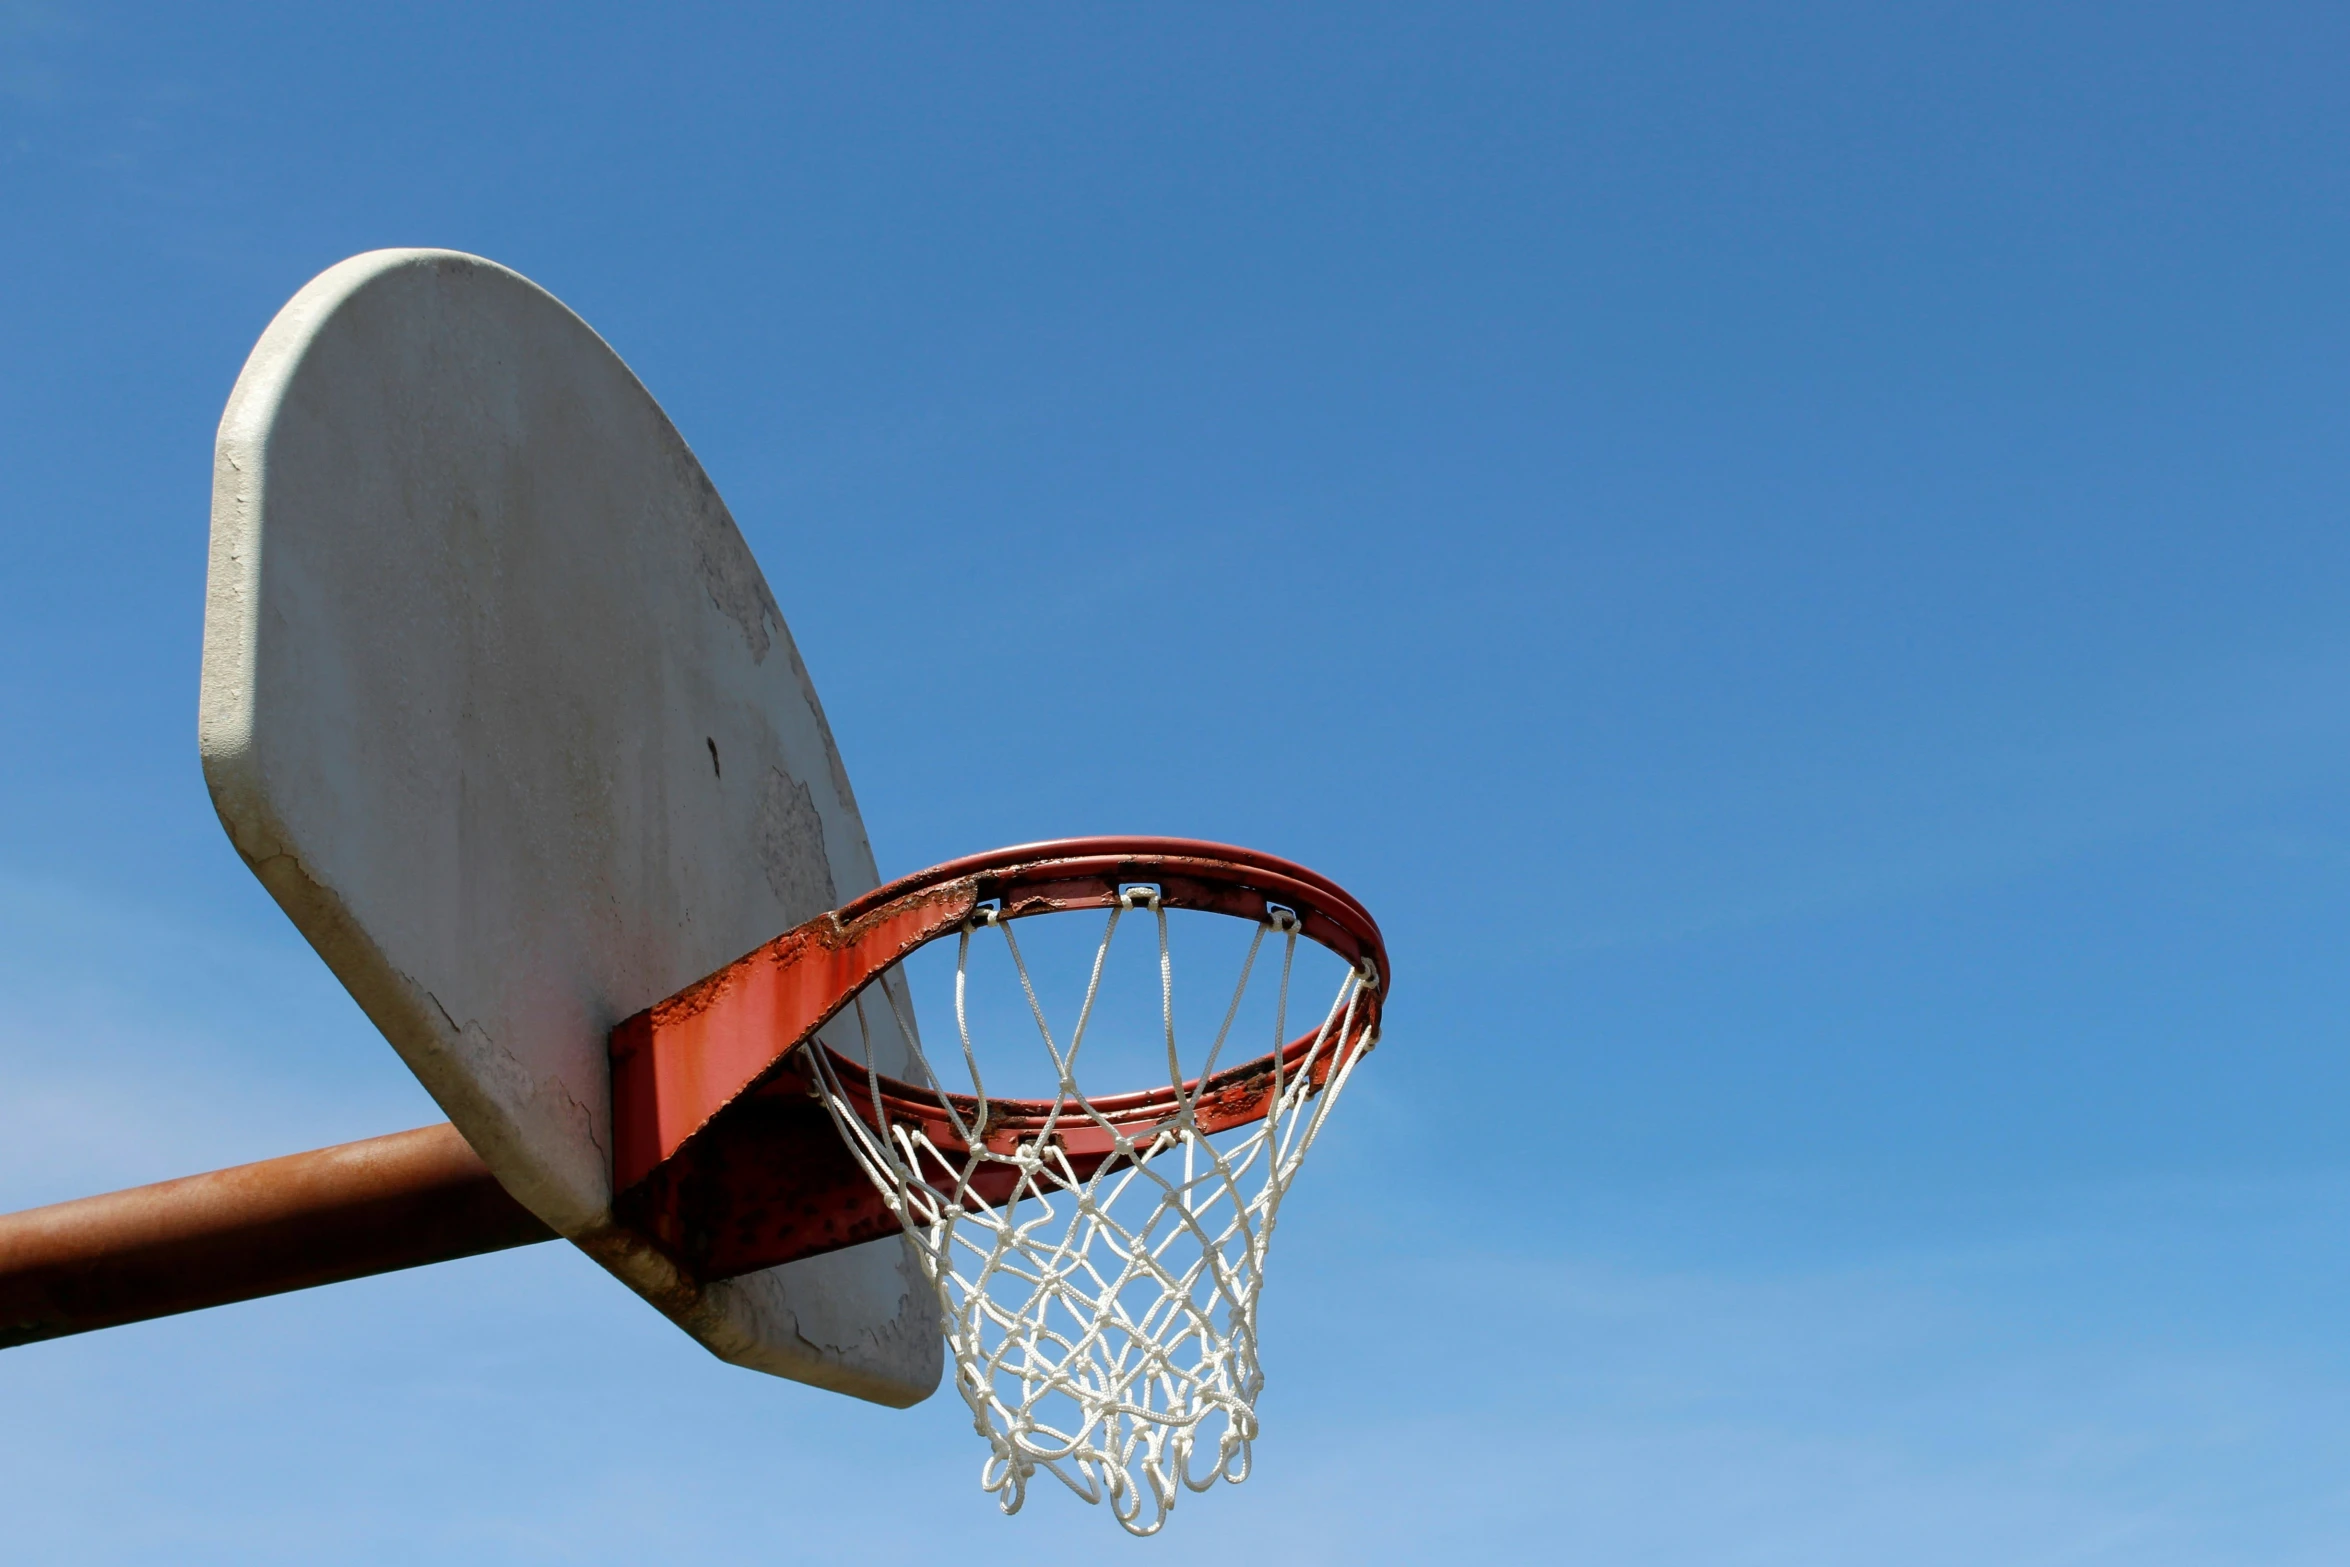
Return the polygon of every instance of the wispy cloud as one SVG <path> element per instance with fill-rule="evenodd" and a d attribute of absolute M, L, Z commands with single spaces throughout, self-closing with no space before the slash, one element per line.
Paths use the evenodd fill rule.
<path fill-rule="evenodd" d="M 2244 661 L 2149 685 L 2117 711 L 2083 712 L 2057 732 L 1847 738 L 1798 762 L 1708 778 L 1680 804 L 1670 795 L 1640 805 L 1612 839 L 1606 860 L 1541 889 L 1558 923 L 1544 922 L 1540 955 L 1679 940 L 1695 934 L 1873 905 L 1954 887 L 1995 884 L 2125 840 L 2207 823 L 2350 772 L 2350 721 L 2335 696 L 2350 677 L 2350 648 L 2318 648 L 2295 655 Z"/>
<path fill-rule="evenodd" d="M 2260 1183 L 2179 1181 L 2084 1189 L 1961 1238 L 1847 1245 L 1802 1264 L 1784 1244 L 1759 1248 L 1769 1262 L 1733 1261 L 1635 1235 L 1603 1243 L 1579 1225 L 1543 1226 L 1544 1246 L 1367 1253 L 1350 1270 L 1333 1249 L 1319 1253 L 1315 1328 L 1278 1331 L 1269 1351 L 1309 1362 L 1282 1370 L 1307 1384 L 1269 1402 L 1277 1488 L 1321 1499 L 1311 1511 L 1243 1501 L 1271 1559 L 1769 1563 L 2185 1563 L 2334 1561 L 2350 1543 L 2350 1487 L 2331 1458 L 2350 1435 L 2350 1374 L 2329 1336 L 2350 1275 L 2329 1244 L 2350 1214 L 2350 1182 L 2330 1177 Z M 1614 1218 L 1680 1236 L 1735 1230 L 1754 1199 L 1696 1189 L 1654 1195 Z"/>
<path fill-rule="evenodd" d="M 437 1118 L 434 1107 L 291 929 L 258 937 L 229 928 L 191 925 L 155 907 L 113 906 L 73 886 L 0 874 L 0 1134 L 0 1207 L 23 1206 L 400 1128 Z"/>

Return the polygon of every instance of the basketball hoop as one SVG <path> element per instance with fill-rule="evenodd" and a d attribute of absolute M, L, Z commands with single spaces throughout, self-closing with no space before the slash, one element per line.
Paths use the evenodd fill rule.
<path fill-rule="evenodd" d="M 742 1231 L 743 1223 L 677 1213 L 666 1191 L 709 1190 L 721 1163 L 677 1153 L 742 1101 L 818 1100 L 882 1212 L 834 1198 L 828 1218 L 794 1217 L 798 1235 L 820 1226 L 832 1246 L 901 1228 L 939 1300 L 957 1385 L 990 1449 L 980 1483 L 1013 1513 L 1040 1468 L 1141 1536 L 1157 1532 L 1180 1493 L 1247 1478 L 1262 1380 L 1256 1338 L 1264 1265 L 1279 1206 L 1359 1059 L 1377 1042 L 1388 969 L 1378 926 L 1347 892 L 1309 870 L 1252 851 L 1175 839 L 1121 838 L 1040 843 L 955 861 L 888 885 L 802 927 L 625 1026 L 614 1037 L 616 1083 L 643 1083 L 626 1101 L 653 1109 L 620 1129 L 623 1176 L 643 1172 L 647 1228 L 682 1245 L 694 1234 Z M 1113 942 L 1139 918 L 1155 936 L 1166 1080 L 1113 1093 L 1082 1086 L 1079 1068 Z M 968 995 L 974 947 L 1001 939 L 1056 1087 L 1051 1099 L 1009 1099 L 987 1093 Z M 1170 910 L 1205 911 L 1255 925 L 1202 1067 L 1186 1078 L 1178 1048 Z M 919 947 L 955 937 L 955 1012 L 968 1093 L 951 1089 L 918 1043 L 896 970 Z M 1023 919 L 1089 910 L 1105 913 L 1085 989 L 1057 1028 L 1013 927 Z M 1290 1037 L 1291 983 L 1300 938 L 1336 954 L 1345 972 L 1315 1024 Z M 1254 979 L 1271 990 L 1272 1049 L 1239 1065 L 1217 1067 Z M 895 1026 L 929 1083 L 897 1081 L 872 1067 L 874 1031 Z M 766 1064 L 727 1065 L 747 1031 L 763 1031 Z M 734 1260 L 764 1263 L 811 1248 L 803 1237 Z"/>

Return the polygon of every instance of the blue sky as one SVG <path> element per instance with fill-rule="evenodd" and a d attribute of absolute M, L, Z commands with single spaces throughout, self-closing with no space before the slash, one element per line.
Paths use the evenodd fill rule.
<path fill-rule="evenodd" d="M 1299 858 L 1347 882 L 1382 917 L 1397 965 L 1389 1032 L 1286 1212 L 1266 1306 L 1267 1430 L 1248 1486 L 1191 1499 L 1147 1546 L 1049 1490 L 1007 1522 L 975 1487 L 979 1448 L 953 1399 L 890 1413 L 719 1366 L 582 1259 L 553 1246 L 0 1354 L 0 1491 L 16 1560 L 94 1563 L 626 1562 L 746 1549 L 767 1560 L 928 1562 L 958 1541 L 1025 1560 L 1510 1561 L 1743 1564 L 2339 1562 L 2350 1549 L 2349 827 L 2350 477 L 2350 25 L 2324 8 L 2053 5 L 1163 8 L 137 7 L 0 5 L 0 354 L 8 615 L 0 621 L 0 1204 L 14 1207 L 418 1124 L 435 1111 L 233 856 L 203 794 L 192 733 L 211 434 L 245 350 L 307 277 L 363 248 L 437 244 L 493 256 L 548 286 L 615 344 L 691 440 L 761 558 L 827 702 L 886 874 L 1016 840 L 1113 829 L 1227 838 Z"/>

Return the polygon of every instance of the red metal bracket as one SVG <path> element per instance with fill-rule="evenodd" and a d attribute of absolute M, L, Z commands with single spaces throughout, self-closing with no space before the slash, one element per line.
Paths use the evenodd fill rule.
<path fill-rule="evenodd" d="M 1375 1039 L 1389 966 L 1377 924 L 1345 890 L 1306 868 L 1250 850 L 1180 839 L 1102 837 L 1019 846 L 951 862 L 891 883 L 793 930 L 620 1025 L 611 1036 L 617 1213 L 703 1280 L 722 1278 L 894 1233 L 898 1225 L 847 1150 L 794 1053 L 868 985 L 922 945 L 955 932 L 987 904 L 1005 919 L 1110 905 L 1135 884 L 1156 886 L 1162 905 L 1264 921 L 1283 908 L 1298 918 L 1301 932 L 1372 977 L 1345 1050 Z M 1262 1117 L 1277 1065 L 1272 1054 L 1186 1086 L 1211 1132 Z M 952 1126 L 932 1089 L 883 1079 L 879 1106 L 871 1102 L 862 1065 L 837 1061 L 838 1076 L 862 1112 L 925 1127 L 940 1147 L 952 1146 Z M 986 1137 L 1006 1148 L 1052 1113 L 1050 1101 L 990 1101 Z M 1147 1126 L 1173 1106 L 1173 1085 L 1092 1101 L 1118 1121 Z M 1109 1152 L 1108 1135 L 1063 1120 L 1072 1158 L 1095 1164 Z M 1278 1053 L 1288 1071 L 1314 1043 L 1311 1032 Z"/>

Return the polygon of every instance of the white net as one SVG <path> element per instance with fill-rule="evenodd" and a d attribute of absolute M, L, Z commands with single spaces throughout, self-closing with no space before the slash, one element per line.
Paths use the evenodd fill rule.
<path fill-rule="evenodd" d="M 1363 991 L 1377 976 L 1349 970 L 1316 1031 L 1286 1053 L 1289 994 L 1300 931 L 1295 917 L 1278 908 L 1255 932 L 1200 1074 L 1186 1082 L 1179 1047 L 1167 914 L 1154 890 L 1131 888 L 1108 912 L 1082 1003 L 1065 1036 L 1055 1034 L 1011 925 L 985 910 L 962 929 L 955 956 L 955 1012 L 972 1094 L 936 1094 L 954 1136 L 942 1139 L 880 1113 L 882 1082 L 867 1063 L 863 1097 L 842 1081 L 838 1057 L 810 1048 L 818 1085 L 844 1138 L 911 1238 L 940 1300 L 959 1390 L 991 1448 L 980 1481 L 1008 1513 L 1018 1511 L 1033 1473 L 1048 1470 L 1088 1503 L 1105 1503 L 1130 1534 L 1157 1533 L 1181 1492 L 1247 1478 L 1263 1376 L 1257 1356 L 1258 1303 L 1278 1207 L 1360 1056 L 1371 1046 Z M 1171 1091 L 1141 1121 L 1079 1087 L 1078 1066 L 1122 916 L 1145 908 L 1157 918 L 1159 1009 Z M 988 925 L 1000 932 L 1058 1084 L 1048 1111 L 993 1139 L 967 996 L 973 940 Z M 1202 1091 L 1240 1013 L 1268 934 L 1282 946 L 1263 1118 L 1235 1128 Z M 896 1013 L 895 986 L 876 987 Z"/>

